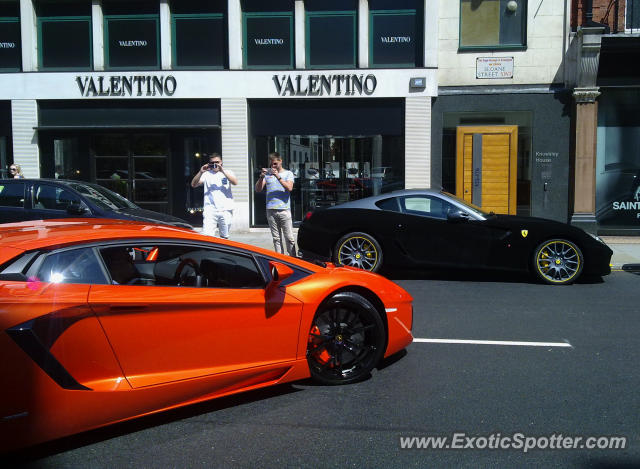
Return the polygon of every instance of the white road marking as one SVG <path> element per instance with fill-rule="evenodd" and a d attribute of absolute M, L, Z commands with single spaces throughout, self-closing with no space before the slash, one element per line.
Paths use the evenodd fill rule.
<path fill-rule="evenodd" d="M 490 345 L 513 346 L 522 346 L 545 347 L 573 347 L 569 342 L 540 342 L 518 341 L 506 341 L 484 340 L 451 339 L 440 339 L 418 338 L 414 338 L 412 342 L 427 343 L 437 343 L 460 344 Z"/>

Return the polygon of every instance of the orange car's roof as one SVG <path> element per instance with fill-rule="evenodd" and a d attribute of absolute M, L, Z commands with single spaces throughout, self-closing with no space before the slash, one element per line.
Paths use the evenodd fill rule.
<path fill-rule="evenodd" d="M 290 263 L 296 263 L 310 270 L 317 270 L 318 266 L 306 262 L 292 257 L 286 256 L 258 247 L 219 238 L 214 238 L 186 229 L 165 225 L 124 220 L 91 218 L 84 219 L 36 220 L 23 222 L 0 224 L 0 250 L 7 247 L 25 251 L 47 247 L 104 240 L 134 239 L 151 238 L 193 240 L 209 242 L 215 241 L 217 244 L 243 248 L 272 257 L 278 257 Z"/>

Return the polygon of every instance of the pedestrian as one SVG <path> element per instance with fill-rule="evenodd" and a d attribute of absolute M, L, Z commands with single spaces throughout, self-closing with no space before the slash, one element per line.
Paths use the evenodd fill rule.
<path fill-rule="evenodd" d="M 233 171 L 224 168 L 222 156 L 216 152 L 209 155 L 209 162 L 202 166 L 191 182 L 191 186 L 195 188 L 200 185 L 204 185 L 203 220 L 203 234 L 214 236 L 217 227 L 221 238 L 228 239 L 231 227 L 233 215 L 234 203 L 232 194 L 231 185 L 237 185 L 237 179 Z"/>
<path fill-rule="evenodd" d="M 292 218 L 290 207 L 290 194 L 293 189 L 294 183 L 294 176 L 292 172 L 282 167 L 282 159 L 277 151 L 269 154 L 270 168 L 262 168 L 260 176 L 255 185 L 256 192 L 261 192 L 266 188 L 266 206 L 267 218 L 276 252 L 284 253 L 280 234 L 282 230 L 287 251 L 290 256 L 296 256 L 296 252 L 295 241 L 293 233 Z"/>
<path fill-rule="evenodd" d="M 24 178 L 24 174 L 23 173 L 20 165 L 18 164 L 11 164 L 9 170 L 10 174 L 9 175 L 10 178 L 21 179 L 19 178 Z"/>

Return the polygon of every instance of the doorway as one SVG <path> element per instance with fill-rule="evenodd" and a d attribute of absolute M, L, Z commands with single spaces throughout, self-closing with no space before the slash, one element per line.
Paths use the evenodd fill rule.
<path fill-rule="evenodd" d="M 504 214 L 516 214 L 517 208 L 517 162 L 518 126 L 506 125 L 499 126 L 456 126 L 456 195 L 464 200 L 481 208 L 485 211 Z"/>
<path fill-rule="evenodd" d="M 151 134 L 102 134 L 93 136 L 91 145 L 94 165 L 93 172 L 96 182 L 118 193 L 143 208 L 159 212 L 169 213 L 169 181 L 168 174 L 170 145 L 168 135 Z"/>

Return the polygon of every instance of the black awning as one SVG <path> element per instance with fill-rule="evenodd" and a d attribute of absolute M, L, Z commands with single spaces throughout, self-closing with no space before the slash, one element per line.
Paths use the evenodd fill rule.
<path fill-rule="evenodd" d="M 106 99 L 104 100 L 74 101 L 48 100 L 39 101 L 39 130 L 60 129 L 103 129 L 136 128 L 219 128 L 221 123 L 220 118 L 220 101 L 216 99 L 188 100 L 128 100 Z"/>
<path fill-rule="evenodd" d="M 338 135 L 342 136 L 357 135 L 404 135 L 404 100 L 388 98 L 363 98 L 343 99 L 301 99 L 249 100 L 250 118 L 250 130 L 252 135 Z"/>
<path fill-rule="evenodd" d="M 82 126 L 64 125 L 49 125 L 33 127 L 34 130 L 42 131 L 59 130 L 85 130 L 98 129 L 96 130 L 112 129 L 116 130 L 121 129 L 138 129 L 136 128 L 145 129 L 220 129 L 221 125 L 197 125 L 192 125 L 86 125 Z"/>

